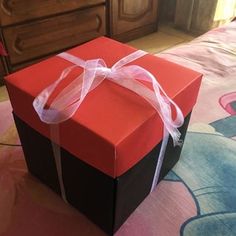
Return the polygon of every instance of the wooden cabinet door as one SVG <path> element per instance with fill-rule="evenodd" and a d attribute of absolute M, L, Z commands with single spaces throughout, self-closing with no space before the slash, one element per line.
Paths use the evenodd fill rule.
<path fill-rule="evenodd" d="M 110 31 L 111 35 L 118 35 L 142 28 L 151 25 L 157 25 L 157 14 L 158 0 L 110 0 L 110 18 L 111 22 L 110 27 Z"/>

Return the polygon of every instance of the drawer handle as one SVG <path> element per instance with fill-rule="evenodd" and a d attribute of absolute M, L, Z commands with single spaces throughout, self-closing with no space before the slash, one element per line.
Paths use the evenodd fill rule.
<path fill-rule="evenodd" d="M 22 49 L 20 43 L 21 45 L 22 41 L 21 39 L 17 37 L 14 41 L 12 48 L 13 48 L 13 50 L 17 53 L 15 54 L 21 55 L 22 53 Z"/>
<path fill-rule="evenodd" d="M 9 3 L 5 0 L 2 0 L 1 3 L 1 7 L 4 13 L 10 16 L 12 15 L 12 10 L 8 4 Z"/>

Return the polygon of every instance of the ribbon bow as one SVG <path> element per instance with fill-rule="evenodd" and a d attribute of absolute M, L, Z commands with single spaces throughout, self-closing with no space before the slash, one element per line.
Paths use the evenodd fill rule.
<path fill-rule="evenodd" d="M 74 65 L 67 68 L 62 72 L 58 80 L 46 88 L 37 96 L 33 102 L 34 108 L 42 121 L 48 124 L 58 124 L 72 117 L 90 91 L 91 91 L 101 84 L 103 80 L 108 79 L 136 93 L 150 103 L 160 116 L 164 124 L 162 144 L 152 185 L 151 192 L 157 183 L 169 135 L 170 134 L 173 139 L 174 145 L 181 145 L 180 135 L 181 135 L 177 128 L 183 125 L 184 119 L 182 112 L 175 102 L 170 99 L 152 74 L 142 67 L 135 65 L 126 65 L 129 63 L 147 54 L 146 52 L 139 50 L 121 59 L 110 68 L 107 67 L 105 61 L 102 59 L 94 59 L 85 61 L 70 54 L 66 53 L 62 53 L 57 56 L 73 63 Z M 60 92 L 47 109 L 45 109 L 45 106 L 49 97 L 61 81 L 66 78 L 71 71 L 78 66 L 84 69 L 83 73 L 77 77 L 66 87 Z M 139 81 L 145 81 L 151 83 L 153 90 L 148 88 L 142 83 Z M 176 117 L 173 121 L 172 116 L 171 105 L 176 109 Z M 61 165 L 59 162 L 60 171 L 57 172 L 61 180 Z M 63 186 L 61 182 L 61 187 Z"/>

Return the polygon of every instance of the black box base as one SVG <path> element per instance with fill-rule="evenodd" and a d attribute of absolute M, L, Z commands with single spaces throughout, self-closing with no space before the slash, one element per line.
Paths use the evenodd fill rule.
<path fill-rule="evenodd" d="M 80 160 L 61 147 L 61 157 L 63 178 L 67 199 L 70 204 L 78 209 L 109 235 L 113 235 L 150 192 L 151 187 L 161 143 L 159 143 L 154 149 L 133 167 L 121 176 L 115 179 L 103 173 Z M 37 132 L 13 113 L 22 145 L 28 169 L 35 176 L 60 195 L 60 187 L 57 174 L 56 166 L 54 160 L 51 141 Z M 165 156 L 160 175 L 160 181 L 165 176 L 172 167 L 176 164 L 179 159 L 182 147 L 174 147 L 170 137 L 166 151 Z M 181 135 L 181 139 L 184 140 L 191 113 L 185 119 L 184 125 L 180 129 Z"/>

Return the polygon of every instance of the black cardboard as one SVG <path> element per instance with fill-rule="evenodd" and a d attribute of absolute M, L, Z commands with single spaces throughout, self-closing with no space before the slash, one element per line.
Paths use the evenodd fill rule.
<path fill-rule="evenodd" d="M 80 160 L 61 147 L 61 157 L 63 178 L 67 199 L 70 204 L 79 210 L 109 235 L 113 235 L 150 192 L 153 178 L 161 145 L 161 142 L 134 166 L 121 176 L 114 179 Z M 22 145 L 28 169 L 30 173 L 39 179 L 57 193 L 60 194 L 60 189 L 55 162 L 54 160 L 51 141 L 37 132 L 13 113 Z M 182 147 L 174 147 L 171 138 L 169 139 L 160 175 L 160 180 L 172 169 L 179 159 Z M 181 139 L 184 140 L 191 113 L 185 119 L 184 125 L 180 129 L 181 135 Z"/>

